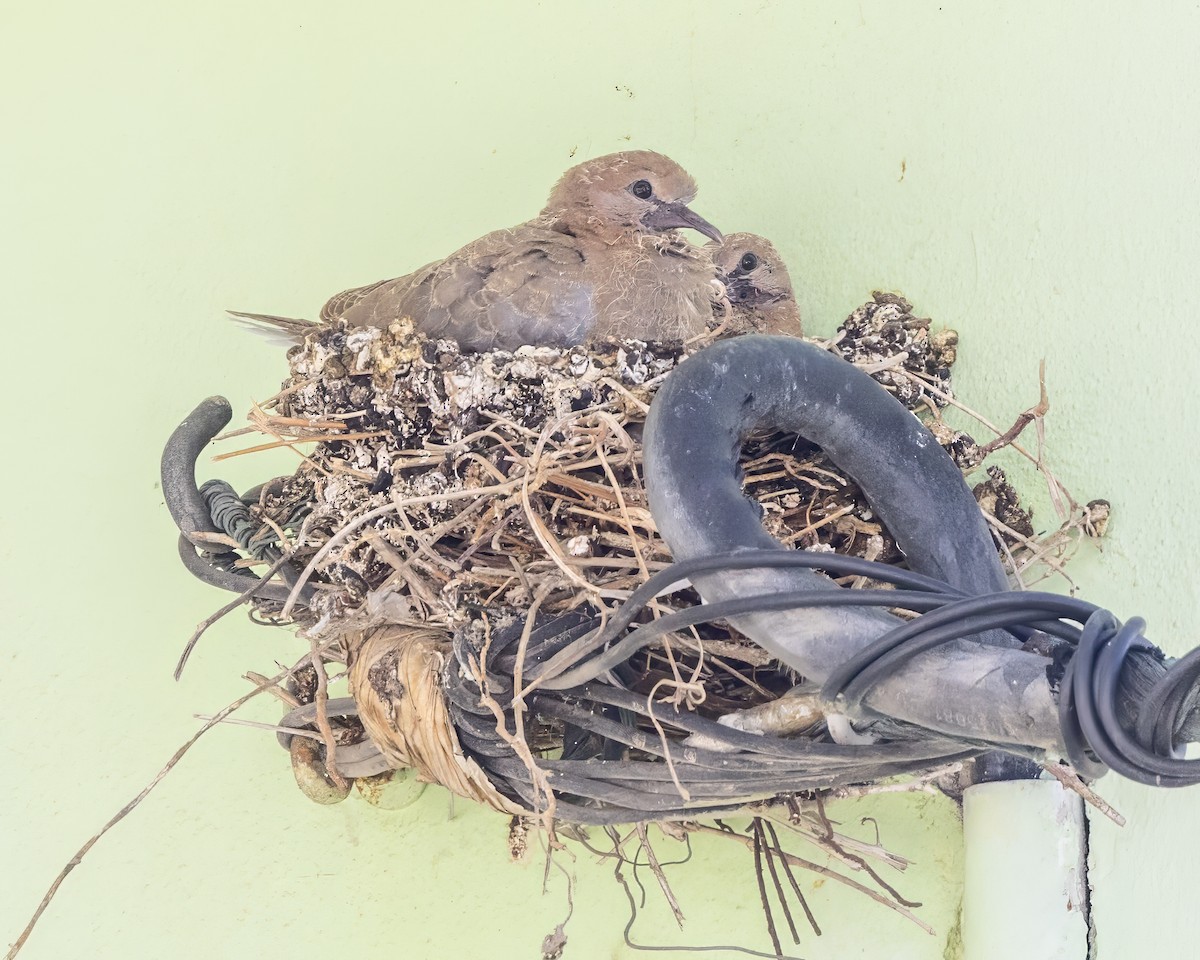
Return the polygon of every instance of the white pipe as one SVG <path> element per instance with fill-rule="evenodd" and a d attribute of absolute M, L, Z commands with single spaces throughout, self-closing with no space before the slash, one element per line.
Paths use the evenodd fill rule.
<path fill-rule="evenodd" d="M 964 791 L 963 806 L 965 867 L 962 927 L 964 960 L 1088 960 L 1088 915 L 1084 810 L 1081 798 L 1054 780 L 1013 780 L 977 784 Z"/>

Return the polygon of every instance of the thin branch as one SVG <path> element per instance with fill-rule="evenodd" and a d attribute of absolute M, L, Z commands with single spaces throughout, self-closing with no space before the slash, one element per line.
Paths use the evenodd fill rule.
<path fill-rule="evenodd" d="M 99 840 L 134 810 L 178 763 L 203 735 L 216 726 L 250 700 L 287 677 L 292 671 L 286 670 L 264 684 L 259 684 L 251 691 L 229 704 L 210 719 L 176 751 L 164 766 L 140 792 L 117 812 L 106 824 L 83 845 L 65 865 L 51 884 L 24 930 L 6 954 L 6 960 L 14 960 L 24 946 L 36 925 L 67 877 Z"/>

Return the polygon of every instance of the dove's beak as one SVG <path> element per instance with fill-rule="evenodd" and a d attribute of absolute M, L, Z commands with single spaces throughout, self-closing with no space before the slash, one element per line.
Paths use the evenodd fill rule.
<path fill-rule="evenodd" d="M 717 228 L 681 202 L 662 202 L 643 221 L 650 230 L 659 231 L 678 228 L 688 228 L 696 230 L 707 237 L 719 243 L 723 241 L 723 236 Z"/>

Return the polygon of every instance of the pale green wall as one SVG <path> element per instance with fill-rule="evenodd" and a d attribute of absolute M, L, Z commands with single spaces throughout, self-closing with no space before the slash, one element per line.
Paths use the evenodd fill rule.
<path fill-rule="evenodd" d="M 334 290 L 405 271 L 485 231 L 532 215 L 568 161 L 631 146 L 659 149 L 680 159 L 703 185 L 697 208 L 724 228 L 770 235 L 790 262 L 811 330 L 826 333 L 877 285 L 904 290 L 922 311 L 962 331 L 961 395 L 1004 423 L 1036 398 L 1036 362 L 1048 359 L 1053 466 L 1081 497 L 1108 496 L 1118 509 L 1106 553 L 1075 565 L 1083 593 L 1123 615 L 1146 614 L 1158 642 L 1178 653 L 1200 638 L 1194 557 L 1196 318 L 1200 15 L 1193 4 L 949 4 L 455 4 L 319 4 L 7 3 L 0 7 L 0 204 L 4 374 L 2 722 L 5 818 L 0 833 L 0 943 L 14 938 L 59 865 L 155 772 L 196 721 L 244 689 L 236 674 L 300 655 L 294 638 L 230 621 L 211 631 L 180 685 L 169 678 L 182 642 L 218 599 L 182 574 L 156 484 L 158 449 L 174 423 L 201 396 L 222 391 L 240 408 L 271 393 L 285 370 L 280 356 L 221 321 L 224 306 L 310 314 Z M 24 955 L 33 958 L 385 955 L 529 957 L 565 909 L 560 879 L 542 897 L 539 867 L 504 863 L 502 822 L 429 790 L 416 809 L 389 815 L 355 802 L 324 810 L 302 800 L 270 735 L 229 728 L 210 737 L 69 878 Z M 1094 828 L 1096 907 L 1102 960 L 1187 955 L 1181 931 L 1194 929 L 1200 791 L 1165 793 L 1105 782 L 1131 826 Z M 850 830 L 865 813 L 881 818 L 889 844 L 918 862 L 899 883 L 939 932 L 937 939 L 825 884 L 813 897 L 827 936 L 799 951 L 806 957 L 939 958 L 956 911 L 961 848 L 950 805 L 889 800 L 839 810 Z M 676 881 L 690 923 L 681 940 L 654 896 L 643 941 L 764 943 L 747 857 L 706 850 Z M 624 898 L 604 869 L 580 861 L 569 958 L 619 957 Z M 262 461 L 225 473 L 244 483 L 268 470 Z"/>

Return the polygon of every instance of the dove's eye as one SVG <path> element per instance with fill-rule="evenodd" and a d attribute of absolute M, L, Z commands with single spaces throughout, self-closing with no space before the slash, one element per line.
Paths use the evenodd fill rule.
<path fill-rule="evenodd" d="M 642 200 L 647 200 L 652 196 L 653 192 L 652 186 L 649 181 L 644 179 L 634 182 L 629 188 L 635 197 Z"/>
<path fill-rule="evenodd" d="M 754 253 L 748 252 L 741 258 L 739 265 L 739 269 L 744 272 L 750 272 L 757 268 L 759 264 L 759 259 Z"/>

